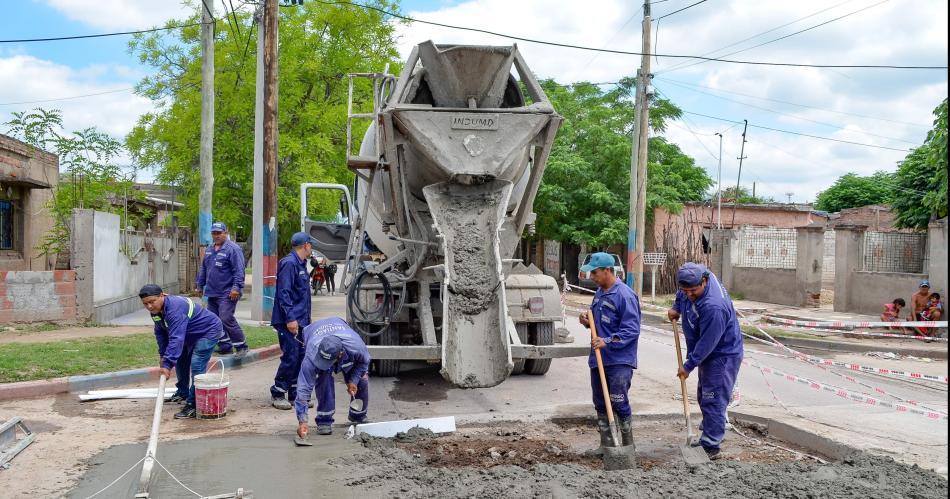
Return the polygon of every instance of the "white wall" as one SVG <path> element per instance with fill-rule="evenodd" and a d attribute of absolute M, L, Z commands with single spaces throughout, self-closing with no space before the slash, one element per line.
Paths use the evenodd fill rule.
<path fill-rule="evenodd" d="M 149 256 L 145 251 L 138 252 L 144 245 L 144 236 L 139 233 L 132 233 L 124 238 L 120 226 L 120 216 L 110 213 L 94 212 L 94 296 L 93 300 L 96 305 L 137 296 L 139 289 L 145 284 L 151 282 Z M 153 262 L 154 282 L 164 287 L 178 281 L 177 273 L 178 259 L 176 254 L 165 263 L 162 258 L 174 244 L 170 238 L 151 238 L 155 248 Z M 133 262 L 129 256 L 137 254 Z M 123 239 L 125 243 L 126 252 L 123 252 Z"/>

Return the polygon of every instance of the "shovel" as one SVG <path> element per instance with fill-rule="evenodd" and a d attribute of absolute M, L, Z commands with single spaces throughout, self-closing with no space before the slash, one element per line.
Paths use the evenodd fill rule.
<path fill-rule="evenodd" d="M 708 456 L 702 447 L 695 447 L 691 445 L 694 438 L 692 431 L 690 411 L 685 379 L 679 377 L 681 386 L 684 413 L 686 421 L 686 431 L 687 429 L 686 443 L 680 447 L 681 453 L 685 462 L 692 465 L 706 464 L 710 462 Z M 672 323 L 677 358 L 679 367 L 683 368 L 683 361 L 681 349 L 681 344 L 676 321 Z"/>
<path fill-rule="evenodd" d="M 614 417 L 611 401 L 605 374 L 601 353 L 599 349 L 594 351 L 606 408 L 613 447 L 602 447 L 603 452 L 602 456 L 606 470 L 610 471 L 636 468 L 635 445 L 622 446 L 620 432 Z M 587 314 L 590 326 L 592 340 L 597 338 L 596 326 L 593 315 L 589 310 Z"/>

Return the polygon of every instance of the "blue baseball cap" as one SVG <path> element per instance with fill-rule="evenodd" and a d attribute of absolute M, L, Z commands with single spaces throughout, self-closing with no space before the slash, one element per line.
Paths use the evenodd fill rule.
<path fill-rule="evenodd" d="M 222 222 L 215 222 L 211 225 L 210 232 L 227 232 L 227 226 Z"/>
<path fill-rule="evenodd" d="M 317 370 L 322 371 L 329 370 L 337 359 L 340 353 L 343 349 L 342 341 L 339 337 L 330 335 L 323 338 L 318 345 L 316 353 L 314 357 L 314 362 Z"/>
<path fill-rule="evenodd" d="M 708 275 L 708 269 L 703 265 L 692 262 L 687 262 L 678 269 L 677 274 L 677 282 L 680 287 L 692 287 L 697 286 L 702 282 L 702 278 Z"/>
<path fill-rule="evenodd" d="M 303 232 L 296 232 L 291 238 L 291 245 L 294 247 L 298 247 L 309 242 L 312 243 L 312 239 L 307 233 Z"/>
<path fill-rule="evenodd" d="M 922 280 L 919 285 L 919 287 L 925 287 L 929 288 L 931 287 L 929 281 L 927 280 Z"/>
<path fill-rule="evenodd" d="M 595 269 L 600 268 L 613 268 L 615 264 L 615 260 L 610 254 L 603 252 L 598 252 L 591 255 L 589 262 L 581 267 L 581 272 L 590 272 Z"/>

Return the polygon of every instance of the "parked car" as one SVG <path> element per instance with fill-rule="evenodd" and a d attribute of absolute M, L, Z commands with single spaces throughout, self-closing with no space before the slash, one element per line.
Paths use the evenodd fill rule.
<path fill-rule="evenodd" d="M 598 286 L 591 279 L 589 273 L 580 271 L 578 273 L 578 278 L 579 286 L 587 289 L 596 290 Z M 614 272 L 616 277 L 622 281 L 625 280 L 625 273 L 620 256 L 616 254 L 610 254 L 614 259 Z M 585 255 L 585 257 L 581 266 L 588 264 L 590 262 L 591 254 Z"/>

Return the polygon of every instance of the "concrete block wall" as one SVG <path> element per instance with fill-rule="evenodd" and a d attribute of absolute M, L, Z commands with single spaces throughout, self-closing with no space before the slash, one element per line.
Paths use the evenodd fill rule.
<path fill-rule="evenodd" d="M 59 271 L 0 271 L 0 324 L 20 322 L 53 321 L 76 321 L 77 315 L 76 273 L 71 270 L 61 270 Z"/>
<path fill-rule="evenodd" d="M 798 306 L 800 301 L 797 291 L 797 278 L 795 269 L 762 268 L 746 267 L 732 267 L 732 284 L 726 288 L 734 298 L 741 295 L 744 299 L 785 305 Z"/>
<path fill-rule="evenodd" d="M 932 222 L 929 227 L 928 239 L 928 256 L 927 269 L 932 291 L 940 293 L 945 303 L 949 294 L 948 285 L 948 221 L 946 217 L 942 219 Z"/>

